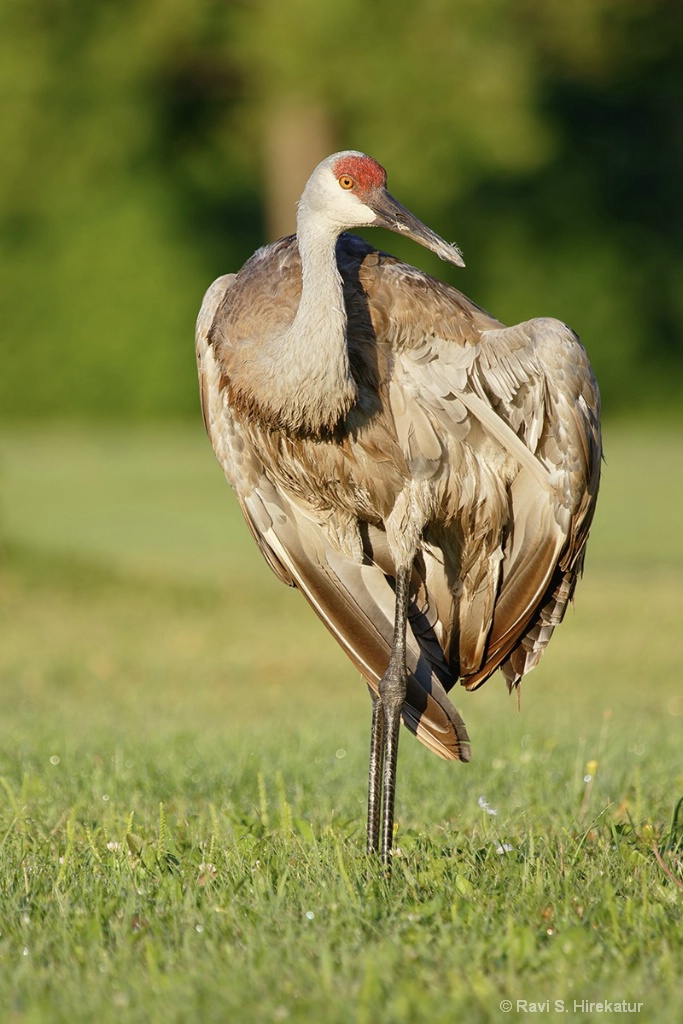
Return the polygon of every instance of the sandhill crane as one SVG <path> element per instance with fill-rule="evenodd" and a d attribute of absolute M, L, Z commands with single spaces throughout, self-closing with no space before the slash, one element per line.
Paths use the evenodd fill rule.
<path fill-rule="evenodd" d="M 265 560 L 281 581 L 300 589 L 367 681 L 372 698 L 367 847 L 389 862 L 392 844 L 399 719 L 432 750 L 446 759 L 470 760 L 467 728 L 447 695 L 458 679 L 471 691 L 500 667 L 511 690 L 538 661 L 572 596 L 580 572 L 598 490 L 601 453 L 598 389 L 585 351 L 575 334 L 560 321 L 542 317 L 507 328 L 455 289 L 344 232 L 356 226 L 381 226 L 411 238 L 453 264 L 464 265 L 459 251 L 425 226 L 386 191 L 386 171 L 368 155 L 348 150 L 324 159 L 309 178 L 298 206 L 297 233 L 258 250 L 237 273 L 221 277 L 208 289 L 198 318 L 196 340 L 203 417 L 212 445 Z"/>

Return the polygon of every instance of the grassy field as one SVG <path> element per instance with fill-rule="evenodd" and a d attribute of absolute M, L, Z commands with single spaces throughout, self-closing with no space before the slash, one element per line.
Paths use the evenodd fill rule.
<path fill-rule="evenodd" d="M 37 1022 L 443 1022 L 529 1019 L 585 1020 L 679 1021 L 683 999 L 683 811 L 672 821 L 683 792 L 683 625 L 683 429 L 608 425 L 603 492 L 576 604 L 537 671 L 523 685 L 520 713 L 497 676 L 475 694 L 454 694 L 472 735 L 473 761 L 469 766 L 444 764 L 404 732 L 399 763 L 397 853 L 390 882 L 363 855 L 369 699 L 356 674 L 297 594 L 279 585 L 262 564 L 199 426 L 142 430 L 7 429 L 0 438 L 0 682 L 0 1019 L 15 1024 Z"/>

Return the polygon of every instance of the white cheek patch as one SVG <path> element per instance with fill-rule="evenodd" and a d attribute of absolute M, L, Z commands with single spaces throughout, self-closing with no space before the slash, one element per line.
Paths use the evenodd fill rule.
<path fill-rule="evenodd" d="M 377 221 L 377 213 L 370 207 L 358 200 L 358 218 L 359 216 L 358 224 L 364 224 L 371 225 Z M 361 216 L 365 218 L 364 220 L 360 220 Z"/>

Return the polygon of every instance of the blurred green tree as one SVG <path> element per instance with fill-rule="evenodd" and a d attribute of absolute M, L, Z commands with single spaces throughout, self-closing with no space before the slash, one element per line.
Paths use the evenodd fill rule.
<path fill-rule="evenodd" d="M 683 356 L 681 334 L 683 226 L 679 196 L 683 154 L 683 16 L 674 0 L 422 0 L 380 0 L 330 5 L 310 1 L 134 0 L 89 4 L 79 0 L 7 0 L 0 10 L 0 222 L 2 338 L 1 415 L 180 415 L 196 409 L 191 326 L 204 288 L 215 275 L 238 266 L 263 239 L 293 228 L 294 201 L 314 163 L 333 148 L 363 148 L 388 166 L 392 191 L 442 233 L 451 223 L 468 261 L 467 272 L 451 271 L 400 241 L 370 238 L 452 281 L 509 323 L 536 314 L 557 314 L 581 332 L 594 360 L 608 408 L 674 403 Z"/>

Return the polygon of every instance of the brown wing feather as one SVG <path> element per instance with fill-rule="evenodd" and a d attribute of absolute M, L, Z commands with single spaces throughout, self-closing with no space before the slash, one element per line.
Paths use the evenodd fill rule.
<path fill-rule="evenodd" d="M 276 576 L 288 586 L 294 586 L 294 580 L 266 545 L 248 514 L 244 504 L 244 495 L 255 487 L 263 471 L 261 463 L 245 444 L 243 436 L 226 403 L 221 382 L 222 372 L 210 342 L 211 328 L 237 276 L 229 273 L 215 280 L 205 294 L 197 320 L 195 335 L 195 348 L 198 372 L 201 409 L 206 430 L 217 457 L 237 497 L 250 530 L 265 559 Z"/>
<path fill-rule="evenodd" d="M 403 373 L 402 390 L 419 396 L 420 412 L 451 441 L 450 458 L 461 469 L 452 480 L 453 496 L 470 515 L 464 526 L 453 508 L 439 533 L 428 531 L 422 550 L 430 565 L 425 594 L 437 610 L 444 647 L 454 678 L 460 675 L 465 686 L 475 688 L 501 666 L 510 686 L 536 665 L 575 590 L 597 497 L 601 457 L 598 390 L 585 351 L 574 333 L 558 320 L 541 319 L 506 328 L 454 289 L 386 256 L 365 261 L 360 277 L 369 298 L 374 323 L 394 347 L 394 372 Z M 503 492 L 483 492 L 489 462 L 500 467 L 499 452 L 506 452 L 512 463 Z M 462 554 L 469 544 L 474 551 L 473 585 L 467 593 Z M 415 448 L 419 432 L 404 423 L 401 430 Z M 396 416 L 409 419 L 405 396 L 395 407 Z M 460 458 L 463 449 L 474 458 Z"/>
<path fill-rule="evenodd" d="M 587 539 L 597 500 L 602 452 L 599 425 L 600 395 L 585 352 L 575 334 L 563 324 L 551 319 L 541 319 L 511 328 L 484 333 L 474 386 L 489 399 L 496 412 L 520 436 L 539 463 L 548 470 L 554 490 L 541 494 L 534 481 L 518 478 L 512 488 L 513 525 L 485 665 L 464 681 L 470 689 L 482 683 L 499 664 L 510 687 L 519 683 L 523 675 L 537 664 L 557 625 L 562 620 L 582 567 Z"/>

